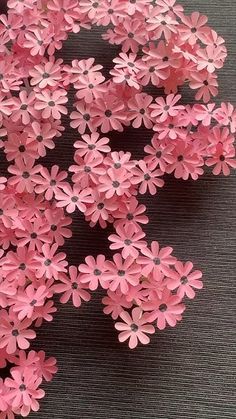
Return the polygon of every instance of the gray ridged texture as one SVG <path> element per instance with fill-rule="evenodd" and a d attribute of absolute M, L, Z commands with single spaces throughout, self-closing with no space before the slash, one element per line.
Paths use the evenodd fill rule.
<path fill-rule="evenodd" d="M 159 240 L 162 245 L 173 245 L 176 256 L 183 260 L 192 260 L 196 267 L 203 270 L 205 287 L 193 302 L 189 303 L 183 322 L 176 328 L 157 333 L 148 347 L 140 347 L 134 351 L 128 350 L 125 344 L 119 344 L 112 320 L 103 314 L 99 294 L 95 295 L 92 301 L 76 311 L 70 304 L 60 307 L 54 321 L 38 330 L 38 340 L 32 345 L 36 349 L 44 349 L 48 355 L 57 356 L 59 371 L 52 383 L 45 386 L 46 395 L 39 413 L 28 417 L 42 419 L 183 419 L 236 419 L 235 392 L 236 355 L 235 346 L 235 312 L 236 192 L 236 174 L 228 178 L 206 175 L 198 181 L 177 181 L 171 176 L 167 177 L 165 187 L 155 198 L 145 197 L 151 222 L 146 230 L 149 240 Z M 209 16 L 209 23 L 226 39 L 229 52 L 227 63 L 220 73 L 220 92 L 218 103 L 222 100 L 236 102 L 236 41 L 235 37 L 236 17 L 236 5 L 234 0 L 186 0 L 182 2 L 189 11 L 199 10 Z M 70 263 L 79 264 L 87 254 L 107 253 L 107 233 L 98 229 L 90 229 L 80 216 L 76 215 L 74 223 L 74 236 L 65 246 Z M 62 53 L 66 61 L 93 56 L 108 69 L 116 50 L 99 39 L 98 30 L 84 32 L 66 42 Z M 135 156 L 142 156 L 143 145 L 151 139 L 146 130 L 131 130 L 126 133 L 112 135 L 114 148 L 132 150 Z M 44 162 L 49 166 L 55 163 L 66 169 L 72 162 L 72 145 L 78 135 L 70 128 L 63 139 L 59 139 L 56 150 L 49 153 Z M 183 100 L 194 97 L 187 93 Z"/>

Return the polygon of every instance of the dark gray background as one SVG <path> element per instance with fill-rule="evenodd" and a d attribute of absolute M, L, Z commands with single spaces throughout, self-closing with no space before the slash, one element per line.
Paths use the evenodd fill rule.
<path fill-rule="evenodd" d="M 38 330 L 38 338 L 33 347 L 37 349 L 44 349 L 48 355 L 57 356 L 59 371 L 52 383 L 45 386 L 46 395 L 39 413 L 29 417 L 67 419 L 183 419 L 236 419 L 235 386 L 236 360 L 235 341 L 235 316 L 236 220 L 235 206 L 236 202 L 236 177 L 235 173 L 228 178 L 206 175 L 198 181 L 177 181 L 171 176 L 167 177 L 165 186 L 158 196 L 144 199 L 148 207 L 150 223 L 146 230 L 149 240 L 159 240 L 162 245 L 172 245 L 178 258 L 192 261 L 204 274 L 204 288 L 193 302 L 189 303 L 182 323 L 175 328 L 156 333 L 150 345 L 133 351 L 128 350 L 125 344 L 119 344 L 112 320 L 102 313 L 101 296 L 98 292 L 91 301 L 77 310 L 69 304 L 65 306 L 58 305 L 59 309 L 54 321 Z M 236 40 L 235 36 L 236 18 L 236 5 L 234 0 L 184 0 L 187 12 L 198 10 L 209 16 L 209 22 L 226 40 L 229 53 L 227 62 L 220 74 L 220 93 L 217 101 L 231 101 L 236 105 Z M 86 254 L 108 253 L 107 233 L 97 228 L 92 230 L 77 213 L 74 222 L 74 235 L 65 247 L 70 263 L 79 264 Z M 117 50 L 100 40 L 97 29 L 72 38 L 64 45 L 63 56 L 68 63 L 74 58 L 94 57 L 107 68 Z M 133 152 L 135 157 L 142 156 L 143 145 L 151 139 L 147 131 L 128 129 L 125 133 L 112 135 L 112 145 L 116 150 L 124 148 Z M 73 142 L 77 137 L 76 132 L 70 129 L 65 137 L 58 141 L 56 150 L 49 153 L 43 163 L 49 166 L 56 163 L 65 168 L 72 162 Z M 188 91 L 183 98 L 186 103 L 192 96 Z"/>

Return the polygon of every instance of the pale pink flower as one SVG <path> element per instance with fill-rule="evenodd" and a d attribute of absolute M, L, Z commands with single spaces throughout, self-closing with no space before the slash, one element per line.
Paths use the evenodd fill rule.
<path fill-rule="evenodd" d="M 139 184 L 139 190 L 140 194 L 145 194 L 148 190 L 152 196 L 153 195 L 157 193 L 157 188 L 160 188 L 164 186 L 164 182 L 163 179 L 158 178 L 163 175 L 163 172 L 159 169 L 155 169 L 154 171 L 155 165 L 156 164 L 150 163 L 146 164 L 144 160 L 140 160 L 135 168 L 132 169 L 132 172 L 133 176 L 131 180 L 131 183 L 135 185 Z"/>
<path fill-rule="evenodd" d="M 120 342 L 123 342 L 129 339 L 129 349 L 133 349 L 137 346 L 139 341 L 143 344 L 147 344 L 150 342 L 150 338 L 145 334 L 151 334 L 155 333 L 155 329 L 153 325 L 148 324 L 148 318 L 146 313 L 143 314 L 142 309 L 137 307 L 132 310 L 132 318 L 128 312 L 124 311 L 119 314 L 119 316 L 125 323 L 119 322 L 115 323 L 115 328 L 121 332 L 118 337 Z"/>
<path fill-rule="evenodd" d="M 14 175 L 9 178 L 9 185 L 10 185 L 15 187 L 17 192 L 20 193 L 26 192 L 31 193 L 34 191 L 35 181 L 34 182 L 35 176 L 39 172 L 42 166 L 38 165 L 34 166 L 34 161 L 32 158 L 28 158 L 25 162 L 20 158 L 18 159 L 17 159 L 14 166 L 12 165 L 9 166 L 8 169 L 9 172 Z"/>
<path fill-rule="evenodd" d="M 147 244 L 144 240 L 140 240 L 145 237 L 145 233 L 141 229 L 137 230 L 133 225 L 128 225 L 124 227 L 119 225 L 116 229 L 116 234 L 112 234 L 107 238 L 113 244 L 110 244 L 110 249 L 115 250 L 122 249 L 122 257 L 126 259 L 129 255 L 136 259 L 139 254 L 139 250 L 145 248 Z"/>
<path fill-rule="evenodd" d="M 42 384 L 42 379 L 35 374 L 33 369 L 29 367 L 24 370 L 24 372 L 21 372 L 17 369 L 12 370 L 11 373 L 12 378 L 6 377 L 5 384 L 10 390 L 6 398 L 11 402 L 13 408 L 20 408 L 21 416 L 28 416 L 30 410 L 37 411 L 39 410 L 39 404 L 37 400 L 43 398 L 45 394 L 44 390 L 37 388 Z"/>
<path fill-rule="evenodd" d="M 29 348 L 30 344 L 28 340 L 34 339 L 36 337 L 36 333 L 28 327 L 32 324 L 32 319 L 26 319 L 22 321 L 19 320 L 16 314 L 13 313 L 11 309 L 9 313 L 5 310 L 1 310 L 0 323 L 0 348 L 6 347 L 7 354 L 14 354 L 17 348 L 24 349 Z"/>
<path fill-rule="evenodd" d="M 204 40 L 204 36 L 209 33 L 209 28 L 205 26 L 208 20 L 207 16 L 201 15 L 197 12 L 193 12 L 190 17 L 186 16 L 183 13 L 181 16 L 181 20 L 183 24 L 179 25 L 179 30 L 181 35 L 181 39 L 185 42 L 188 41 L 190 45 L 193 45 L 197 43 L 197 42 L 199 38 L 202 42 Z"/>
<path fill-rule="evenodd" d="M 38 119 L 39 115 L 39 111 L 38 113 L 35 106 L 36 97 L 34 92 L 29 93 L 29 95 L 28 95 L 26 90 L 22 90 L 19 94 L 19 98 L 13 98 L 14 104 L 12 108 L 12 113 L 11 118 L 13 122 L 21 122 L 21 120 L 24 125 L 28 125 L 31 121 L 32 116 L 33 118 Z"/>
<path fill-rule="evenodd" d="M 68 262 L 64 259 L 66 258 L 66 254 L 62 252 L 57 253 L 58 245 L 54 243 L 51 247 L 47 243 L 42 246 L 42 254 L 34 256 L 35 258 L 40 264 L 37 270 L 36 275 L 37 278 L 42 278 L 44 275 L 48 279 L 54 278 L 58 280 L 59 273 L 67 271 L 66 266 L 67 268 Z"/>
<path fill-rule="evenodd" d="M 57 207 L 66 207 L 66 209 L 69 214 L 73 212 L 77 209 L 84 213 L 85 212 L 87 208 L 87 204 L 92 203 L 93 203 L 93 198 L 91 195 L 91 190 L 90 188 L 80 189 L 82 188 L 78 185 L 74 185 L 73 189 L 69 184 L 63 188 L 63 192 L 62 190 L 58 190 L 55 195 L 57 201 Z"/>
<path fill-rule="evenodd" d="M 119 288 L 122 294 L 128 294 L 129 290 L 129 285 L 134 286 L 138 285 L 141 273 L 141 269 L 139 265 L 137 265 L 133 257 L 129 256 L 124 260 L 123 260 L 119 252 L 113 256 L 113 262 L 109 261 L 106 262 L 106 268 L 107 272 L 104 274 L 104 278 L 109 281 L 109 289 L 114 292 Z"/>
<path fill-rule="evenodd" d="M 123 131 L 122 123 L 126 120 L 126 114 L 124 110 L 124 106 L 123 102 L 119 100 L 115 97 L 111 95 L 106 97 L 106 100 L 100 98 L 96 100 L 96 104 L 93 105 L 93 111 L 96 118 L 95 123 L 96 127 L 100 127 L 102 133 L 106 133 L 110 131 L 110 130 L 114 130 Z"/>
<path fill-rule="evenodd" d="M 102 302 L 105 306 L 103 310 L 104 313 L 111 316 L 114 320 L 116 320 L 122 311 L 126 308 L 128 309 L 132 307 L 132 303 L 127 301 L 126 296 L 125 297 L 119 289 L 114 292 L 113 292 L 109 290 L 107 292 L 107 296 L 105 296 L 102 300 Z"/>
<path fill-rule="evenodd" d="M 151 116 L 154 118 L 158 117 L 158 121 L 163 122 L 170 116 L 173 117 L 178 115 L 181 110 L 184 110 L 184 106 L 180 105 L 176 105 L 179 100 L 181 99 L 181 95 L 177 95 L 171 94 L 164 99 L 161 97 L 156 98 L 154 104 L 150 105 L 150 108 L 154 110 L 151 111 Z"/>
<path fill-rule="evenodd" d="M 64 189 L 62 188 L 67 185 L 67 183 L 63 181 L 66 179 L 68 175 L 66 171 L 60 171 L 59 173 L 59 166 L 55 165 L 51 167 L 51 174 L 46 167 L 42 167 L 40 171 L 40 175 L 35 176 L 34 179 L 36 185 L 35 188 L 35 192 L 39 194 L 44 193 L 45 199 L 49 201 L 53 198 L 58 191 L 60 192 L 60 189 Z"/>
<path fill-rule="evenodd" d="M 80 280 L 82 284 L 88 284 L 89 289 L 91 290 L 95 290 L 97 289 L 99 284 L 104 288 L 108 288 L 107 280 L 105 274 L 106 271 L 108 270 L 105 261 L 105 256 L 103 255 L 98 255 L 96 259 L 92 256 L 87 256 L 85 259 L 86 264 L 80 264 L 78 269 L 81 274 L 80 279 Z"/>
<path fill-rule="evenodd" d="M 60 302 L 64 304 L 68 302 L 71 297 L 73 304 L 77 309 L 81 305 L 82 301 L 89 301 L 91 297 L 89 293 L 86 289 L 89 287 L 81 282 L 81 275 L 78 271 L 78 268 L 74 266 L 69 266 L 69 276 L 64 274 L 60 274 L 58 280 L 61 282 L 54 285 L 54 291 L 57 293 L 63 293 L 60 298 Z"/>
<path fill-rule="evenodd" d="M 129 111 L 128 115 L 128 119 L 132 121 L 132 125 L 134 128 L 138 128 L 143 124 L 148 129 L 152 128 L 153 125 L 151 115 L 151 107 L 150 105 L 153 99 L 152 96 L 148 95 L 145 93 L 139 93 L 141 94 L 136 94 L 133 98 L 129 100 L 128 105 Z"/>
<path fill-rule="evenodd" d="M 176 258 L 171 255 L 172 251 L 173 251 L 172 247 L 166 247 L 160 248 L 159 244 L 156 240 L 151 243 L 151 250 L 148 247 L 140 249 L 143 256 L 139 256 L 137 259 L 137 263 L 141 265 L 142 271 L 142 275 L 147 277 L 151 274 L 153 275 L 154 279 L 158 281 L 163 273 L 165 274 L 169 272 L 168 268 L 176 263 Z"/>
<path fill-rule="evenodd" d="M 198 270 L 192 272 L 193 268 L 193 264 L 191 262 L 187 262 L 184 264 L 178 261 L 175 265 L 175 270 L 170 270 L 167 276 L 167 280 L 166 282 L 168 289 L 173 290 L 177 290 L 177 295 L 182 299 L 185 295 L 192 300 L 195 296 L 195 292 L 193 288 L 198 289 L 203 289 L 203 284 L 201 280 L 202 276 L 202 272 Z"/>
<path fill-rule="evenodd" d="M 181 298 L 176 295 L 172 295 L 169 290 L 165 289 L 163 292 L 161 299 L 157 297 L 151 301 L 145 302 L 142 304 L 142 308 L 146 311 L 150 312 L 148 319 L 151 322 L 157 320 L 157 325 L 158 329 L 162 330 L 166 328 L 167 324 L 172 327 L 176 326 L 177 321 L 181 320 L 183 316 L 181 316 L 185 309 L 184 304 L 181 304 Z"/>
<path fill-rule="evenodd" d="M 33 87 L 37 85 L 40 89 L 43 89 L 48 86 L 52 87 L 56 87 L 61 79 L 61 65 L 64 61 L 61 59 L 56 60 L 52 57 L 50 57 L 49 60 L 44 59 L 42 63 L 40 64 L 35 65 L 32 69 L 29 70 L 29 73 L 32 78 L 31 77 L 30 83 Z"/>
<path fill-rule="evenodd" d="M 19 320 L 23 320 L 25 317 L 30 318 L 32 317 L 34 311 L 34 307 L 43 306 L 46 298 L 47 296 L 47 291 L 46 286 L 39 286 L 36 290 L 33 285 L 30 285 L 25 288 L 23 292 L 18 292 L 16 299 L 13 304 L 13 312 L 17 313 Z"/>
<path fill-rule="evenodd" d="M 43 122 L 33 121 L 31 126 L 27 126 L 26 129 L 27 134 L 28 132 L 29 140 L 33 139 L 32 140 L 35 142 L 39 156 L 42 157 L 46 156 L 46 148 L 51 149 L 55 148 L 55 144 L 53 140 L 57 133 L 57 131 L 53 128 L 52 124 L 47 122 Z"/>
<path fill-rule="evenodd" d="M 96 113 L 91 109 L 91 104 L 85 104 L 81 101 L 75 104 L 77 111 L 73 111 L 70 115 L 71 120 L 70 125 L 73 128 L 77 128 L 80 134 L 84 134 L 87 128 L 91 131 L 91 132 L 96 131 L 95 122 L 95 117 Z"/>
<path fill-rule="evenodd" d="M 44 89 L 41 93 L 36 93 L 36 96 L 35 109 L 42 111 L 42 118 L 47 119 L 52 116 L 52 117 L 56 119 L 60 119 L 61 118 L 61 114 L 66 115 L 68 112 L 67 108 L 63 105 L 68 102 L 67 93 L 65 90 L 61 89 L 56 90 L 52 92 L 48 89 Z"/>
<path fill-rule="evenodd" d="M 214 73 L 215 70 L 223 67 L 223 65 L 226 55 L 226 53 L 222 51 L 223 50 L 219 47 L 214 47 L 214 45 L 209 45 L 204 49 L 199 49 L 197 52 L 198 65 L 197 68 L 200 71 L 206 68 L 209 73 Z"/>
<path fill-rule="evenodd" d="M 149 31 L 153 31 L 155 39 L 159 38 L 163 35 L 167 41 L 171 38 L 172 34 L 178 33 L 177 32 L 178 21 L 169 15 L 164 15 L 157 13 L 156 9 L 154 8 L 152 13 L 151 11 L 150 16 L 147 21 L 147 30 Z"/>
<path fill-rule="evenodd" d="M 72 231 L 68 228 L 67 227 L 71 225 L 72 221 L 71 217 L 66 217 L 62 209 L 57 208 L 52 210 L 48 208 L 45 212 L 45 225 L 48 225 L 50 229 L 48 236 L 49 236 L 51 242 L 55 241 L 56 242 L 58 246 L 62 246 L 65 242 L 65 238 L 67 239 L 72 237 Z"/>
<path fill-rule="evenodd" d="M 189 86 L 193 89 L 198 89 L 198 91 L 195 96 L 196 100 L 198 100 L 202 99 L 206 103 L 210 101 L 211 95 L 215 97 L 218 93 L 218 87 L 217 76 L 216 74 L 208 73 L 206 70 L 199 72 L 193 72 L 191 73 Z"/>
<path fill-rule="evenodd" d="M 149 154 L 148 155 L 144 157 L 144 161 L 149 165 L 149 164 L 154 166 L 155 168 L 159 166 L 161 171 L 164 173 L 166 169 L 167 165 L 174 162 L 174 159 L 172 155 L 172 152 L 174 148 L 174 144 L 169 144 L 167 145 L 163 142 L 159 140 L 157 134 L 155 134 L 152 139 L 151 142 L 152 145 L 146 145 L 144 149 L 144 151 Z"/>
<path fill-rule="evenodd" d="M 130 179 L 132 175 L 124 169 L 122 168 L 116 169 L 110 168 L 107 170 L 107 174 L 104 175 L 99 177 L 99 183 L 98 188 L 99 192 L 105 192 L 105 195 L 107 199 L 109 199 L 115 195 L 120 196 L 124 195 L 130 196 L 129 189 L 131 185 L 130 180 Z"/>
<path fill-rule="evenodd" d="M 108 144 L 110 140 L 106 137 L 100 137 L 99 133 L 95 132 L 92 132 L 91 135 L 85 134 L 81 136 L 81 140 L 79 140 L 74 143 L 74 147 L 77 149 L 76 154 L 77 154 L 82 157 L 86 155 L 91 155 L 95 158 L 104 154 L 101 153 L 107 153 L 112 150 Z"/>
<path fill-rule="evenodd" d="M 76 82 L 75 87 L 77 90 L 76 95 L 77 99 L 82 100 L 83 100 L 87 103 L 91 103 L 98 98 L 104 93 L 106 92 L 107 88 L 103 82 L 105 81 L 105 77 L 103 75 L 99 75 L 95 76 L 93 73 L 89 75 L 81 75 L 79 79 L 80 80 Z"/>
<path fill-rule="evenodd" d="M 29 250 L 36 250 L 41 251 L 42 245 L 45 243 L 50 243 L 51 239 L 49 235 L 50 227 L 46 224 L 42 218 L 38 217 L 34 221 L 22 220 L 22 226 L 17 228 L 15 231 L 15 234 L 18 240 L 18 246 L 21 247 L 28 245 Z"/>

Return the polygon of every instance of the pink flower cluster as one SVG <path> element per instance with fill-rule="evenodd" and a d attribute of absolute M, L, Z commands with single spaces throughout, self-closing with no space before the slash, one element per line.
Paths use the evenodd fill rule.
<path fill-rule="evenodd" d="M 222 103 L 220 107 L 209 101 L 218 93 L 217 70 L 223 66 L 227 54 L 223 39 L 207 25 L 207 17 L 196 12 L 186 16 L 182 7 L 173 0 L 106 0 L 97 2 L 92 0 L 8 0 L 8 15 L 0 15 L 0 146 L 8 164 L 7 175 L 0 170 L 0 368 L 10 363 L 10 376 L 0 382 L 0 419 L 12 419 L 16 413 L 25 416 L 39 408 L 38 400 L 45 395 L 40 387 L 43 379 L 49 381 L 57 369 L 54 358 L 45 359 L 45 352 L 26 351 L 36 336 L 35 328 L 52 319 L 56 310 L 52 297 L 59 293 L 61 304 L 70 301 L 78 308 L 99 286 L 107 292 L 103 299 L 104 313 L 111 316 L 119 333 L 119 342 L 127 341 L 130 348 L 149 343 L 149 335 L 168 326 L 174 327 L 181 319 L 185 309 L 184 298 L 195 298 L 195 290 L 202 288 L 202 273 L 194 268 L 191 262 L 184 263 L 176 259 L 170 246 L 160 247 L 157 241 L 149 243 L 145 236 L 144 227 L 149 222 L 145 205 L 139 203 L 137 194 L 155 194 L 164 186 L 163 175 L 172 173 L 176 178 L 197 180 L 209 166 L 214 174 L 229 175 L 232 168 L 236 168 L 235 148 L 236 110 L 230 103 Z M 62 58 L 55 59 L 54 53 L 61 49 L 70 32 L 78 33 L 82 29 L 90 29 L 93 25 L 110 27 L 102 38 L 112 44 L 121 46 L 121 53 L 114 59 L 109 80 L 104 77 L 101 66 L 92 58 L 72 61 L 71 65 L 65 65 Z M 60 248 L 72 235 L 70 214 L 78 210 L 83 213 L 92 228 L 98 224 L 102 229 L 113 223 L 114 233 L 109 236 L 110 249 L 116 252 L 110 261 L 103 255 L 89 256 L 78 266 L 70 266 Z M 48 169 L 38 162 L 54 147 L 65 129 L 61 120 L 68 115 L 67 103 L 70 91 L 75 91 L 74 109 L 70 115 L 70 126 L 75 129 L 74 162 L 65 172 L 56 165 Z M 112 151 L 107 134 L 114 130 L 122 133 L 128 125 L 137 128 L 143 126 L 154 133 L 151 142 L 145 146 L 143 159 L 135 160 L 128 151 Z M 178 88 L 187 83 L 196 93 L 196 99 L 205 103 L 182 106 Z M 152 98 L 147 89 L 150 85 L 164 89 L 165 95 Z"/>

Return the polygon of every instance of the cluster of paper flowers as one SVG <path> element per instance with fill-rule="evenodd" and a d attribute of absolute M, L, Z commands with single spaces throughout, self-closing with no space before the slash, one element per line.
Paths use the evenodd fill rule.
<path fill-rule="evenodd" d="M 103 298 L 104 312 L 112 316 L 121 342 L 128 340 L 130 348 L 149 343 L 148 335 L 167 326 L 175 326 L 181 319 L 185 308 L 183 298 L 194 298 L 196 289 L 202 288 L 201 272 L 194 269 L 191 262 L 183 263 L 173 256 L 171 247 L 161 248 L 157 242 L 147 243 L 143 227 L 149 221 L 145 213 L 146 207 L 138 202 L 138 195 L 148 192 L 153 195 L 164 185 L 162 175 L 173 173 L 176 178 L 195 180 L 204 173 L 204 166 L 212 167 L 214 174 L 229 175 L 231 168 L 236 168 L 234 136 L 236 129 L 236 111 L 230 103 L 223 103 L 218 107 L 208 101 L 217 94 L 217 70 L 223 66 L 227 54 L 223 39 L 207 25 L 207 17 L 196 13 L 186 17 L 181 6 L 175 4 L 175 0 L 106 0 L 102 1 L 82 0 L 8 0 L 8 15 L 0 15 L 0 145 L 8 163 L 8 177 L 0 175 L 0 369 L 10 363 L 10 376 L 0 382 L 0 419 L 12 419 L 16 413 L 25 416 L 39 408 L 38 400 L 45 395 L 40 386 L 43 379 L 49 381 L 57 370 L 54 358 L 45 359 L 45 352 L 26 351 L 37 334 L 32 328 L 41 326 L 44 321 L 51 321 L 56 310 L 53 300 L 54 294 L 61 293 L 60 302 L 65 303 L 71 299 L 75 307 L 79 307 L 82 301 L 90 301 L 91 292 L 101 286 L 108 294 Z M 121 53 L 115 58 L 109 81 L 102 75 L 102 68 L 93 58 L 72 61 L 72 65 L 64 65 L 63 60 L 54 58 L 55 51 L 60 49 L 70 32 L 78 33 L 81 28 L 90 29 L 92 25 L 109 27 L 103 38 L 113 44 L 121 46 Z M 111 262 L 102 255 L 87 256 L 80 266 L 68 266 L 65 253 L 58 250 L 72 234 L 70 214 L 77 210 L 82 212 L 92 228 L 98 223 L 102 228 L 113 222 L 114 234 L 109 235 L 110 249 L 116 251 Z M 70 115 L 71 127 L 75 128 L 75 164 L 68 168 L 72 175 L 55 165 L 49 168 L 37 163 L 55 144 L 64 130 L 61 118 L 69 113 L 66 106 L 69 90 L 75 93 L 75 109 Z M 143 126 L 154 131 L 151 143 L 145 146 L 145 156 L 140 160 L 133 159 L 130 152 L 113 152 L 105 135 L 113 130 L 121 132 L 130 125 L 136 128 Z M 202 99 L 205 104 L 181 106 L 178 88 L 187 83 L 196 93 L 196 100 Z M 153 98 L 146 89 L 150 84 L 165 91 L 166 96 Z"/>

